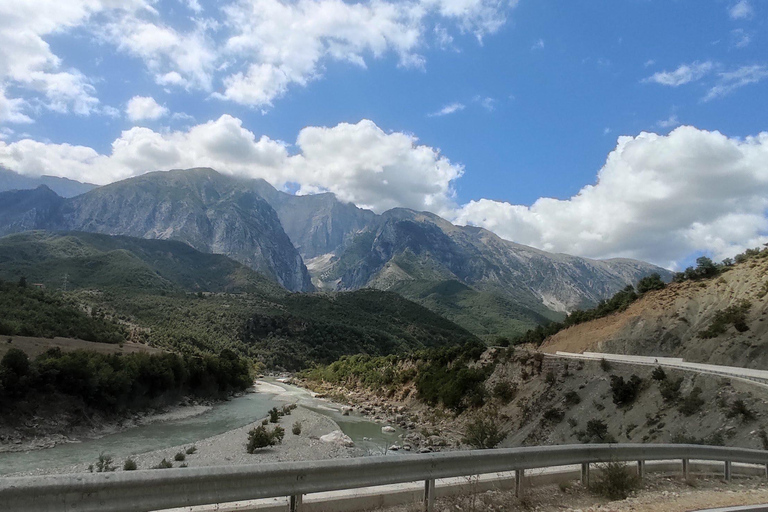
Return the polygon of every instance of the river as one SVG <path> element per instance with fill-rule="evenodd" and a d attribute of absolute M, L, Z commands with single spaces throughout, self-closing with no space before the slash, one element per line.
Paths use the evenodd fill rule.
<path fill-rule="evenodd" d="M 270 408 L 292 402 L 329 417 L 337 423 L 343 432 L 352 438 L 362 455 L 386 453 L 387 447 L 397 441 L 400 430 L 391 434 L 382 434 L 380 425 L 354 413 L 345 417 L 337 405 L 324 400 L 313 398 L 309 392 L 301 388 L 278 382 L 270 382 L 284 389 L 281 393 L 263 392 L 251 393 L 217 404 L 202 414 L 177 420 L 158 422 L 131 428 L 95 439 L 88 439 L 75 443 L 60 444 L 52 448 L 10 453 L 0 453 L 0 475 L 30 471 L 38 467 L 63 468 L 65 473 L 67 467 L 95 461 L 101 453 L 108 453 L 118 460 L 140 453 L 179 445 L 192 444 L 202 439 L 241 427 L 259 418 L 266 417 Z"/>

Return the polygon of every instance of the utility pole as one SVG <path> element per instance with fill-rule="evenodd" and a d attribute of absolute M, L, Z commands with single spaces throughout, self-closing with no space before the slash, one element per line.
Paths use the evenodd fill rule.
<path fill-rule="evenodd" d="M 68 275 L 66 272 L 63 279 L 63 291 L 65 292 L 67 291 L 68 279 Z"/>

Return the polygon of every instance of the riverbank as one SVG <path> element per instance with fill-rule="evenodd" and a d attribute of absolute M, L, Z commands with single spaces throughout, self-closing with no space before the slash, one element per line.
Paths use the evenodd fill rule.
<path fill-rule="evenodd" d="M 138 469 L 150 469 L 160 464 L 164 459 L 175 467 L 189 467 L 234 465 L 303 460 L 314 460 L 349 457 L 361 455 L 359 447 L 347 447 L 340 444 L 322 442 L 320 437 L 340 429 L 338 424 L 326 415 L 304 407 L 298 407 L 279 419 L 279 425 L 286 431 L 282 444 L 259 450 L 252 454 L 247 454 L 246 447 L 249 431 L 263 423 L 265 409 L 245 425 L 194 441 L 139 453 L 114 456 L 109 448 L 99 449 L 105 456 L 112 456 L 112 464 L 118 471 L 122 471 L 124 463 L 129 458 L 135 462 Z M 5 476 L 24 476 L 63 473 L 79 473 L 89 471 L 89 466 L 97 463 L 98 452 L 94 452 L 92 460 L 65 465 L 41 464 L 24 471 L 14 472 Z M 255 387 L 257 393 L 274 399 L 275 403 L 296 403 L 296 390 L 290 390 L 277 384 L 257 380 Z M 293 424 L 301 422 L 301 432 L 297 435 L 293 434 Z M 166 417 L 169 421 L 175 419 L 170 411 Z M 156 428 L 163 427 L 158 415 Z M 275 425 L 270 423 L 266 426 L 270 431 Z"/>
<path fill-rule="evenodd" d="M 216 402 L 184 399 L 177 404 L 159 407 L 118 415 L 109 415 L 97 412 L 86 412 L 80 403 L 67 397 L 44 406 L 35 414 L 28 417 L 4 418 L 0 425 L 0 454 L 52 448 L 60 444 L 77 443 L 121 432 L 131 428 L 157 423 L 184 419 L 200 415 L 211 409 Z"/>

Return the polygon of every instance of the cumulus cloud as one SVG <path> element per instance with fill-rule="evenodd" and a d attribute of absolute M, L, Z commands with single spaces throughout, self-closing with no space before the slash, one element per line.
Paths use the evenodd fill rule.
<path fill-rule="evenodd" d="M 768 220 L 765 214 L 768 203 L 768 132 L 742 140 L 729 138 L 721 134 L 683 126 L 664 136 L 644 132 L 636 137 L 621 137 L 598 175 L 596 184 L 583 187 L 578 194 L 566 200 L 542 198 L 529 207 L 484 199 L 468 203 L 457 211 L 454 221 L 486 227 L 505 238 L 551 251 L 594 257 L 633 257 L 672 267 L 681 259 L 698 250 L 708 251 L 718 258 L 729 256 L 767 241 Z"/>
<path fill-rule="evenodd" d="M 169 111 L 166 107 L 159 104 L 152 97 L 134 96 L 128 102 L 125 110 L 128 117 L 131 121 L 152 120 L 156 120 L 167 115 Z"/>
<path fill-rule="evenodd" d="M 31 123 L 32 119 L 24 113 L 24 110 L 27 106 L 25 100 L 18 98 L 10 98 L 6 97 L 4 88 L 0 85 L 0 123 Z"/>
<path fill-rule="evenodd" d="M 464 109 L 465 105 L 456 101 L 445 106 L 439 110 L 432 113 L 428 114 L 428 117 L 439 117 L 452 114 L 460 111 Z"/>
<path fill-rule="evenodd" d="M 731 18 L 735 20 L 751 18 L 754 14 L 754 11 L 749 1 L 747 0 L 740 0 L 733 5 L 729 10 L 729 14 Z"/>
<path fill-rule="evenodd" d="M 675 87 L 699 80 L 711 72 L 714 68 L 714 64 L 710 61 L 702 62 L 697 61 L 693 63 L 680 65 L 675 71 L 666 71 L 658 72 L 645 79 L 644 82 L 651 82 L 667 86 Z"/>
<path fill-rule="evenodd" d="M 89 79 L 76 69 L 65 68 L 60 58 L 55 55 L 44 38 L 54 32 L 61 33 L 84 24 L 94 15 L 108 9 L 116 9 L 127 12 L 147 7 L 142 0 L 119 2 L 112 0 L 73 0 L 64 2 L 52 0 L 38 0 L 34 1 L 10 1 L 0 2 L 0 84 L 10 84 L 33 95 L 35 99 L 51 110 L 62 113 L 71 112 L 81 115 L 87 115 L 95 111 L 99 102 L 95 95 L 95 89 Z M 24 114 L 19 114 L 19 98 L 6 99 L 6 109 L 11 110 L 8 105 L 16 105 L 11 109 L 17 114 L 12 118 L 6 111 L 7 119 L 23 119 Z"/>
<path fill-rule="evenodd" d="M 398 132 L 386 133 L 371 121 L 363 120 L 356 124 L 343 123 L 334 127 L 307 127 L 299 133 L 296 144 L 299 153 L 291 155 L 284 144 L 264 136 L 259 137 L 242 126 L 241 120 L 225 115 L 216 120 L 193 126 L 187 130 L 159 133 L 144 127 L 135 127 L 125 131 L 113 142 L 111 154 L 101 154 L 89 147 L 46 143 L 26 139 L 11 143 L 0 142 L 0 165 L 26 175 L 52 174 L 98 184 L 104 184 L 155 170 L 208 166 L 225 173 L 264 179 L 281 189 L 288 183 L 298 184 L 302 194 L 324 191 L 334 192 L 341 199 L 380 212 L 393 207 L 402 206 L 447 214 L 453 207 L 452 182 L 463 174 L 462 166 L 452 163 L 433 148 L 419 144 L 414 136 Z"/>

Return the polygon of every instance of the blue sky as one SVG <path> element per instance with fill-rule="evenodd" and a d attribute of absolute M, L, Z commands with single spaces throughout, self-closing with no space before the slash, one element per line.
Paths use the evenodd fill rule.
<path fill-rule="evenodd" d="M 131 0 L 118 9 L 100 0 L 63 2 L 18 0 L 0 6 L 0 100 L 0 164 L 23 174 L 57 174 L 100 184 L 158 169 L 210 164 L 223 172 L 264 177 L 277 186 L 307 193 L 329 189 L 344 199 L 379 211 L 396 205 L 431 210 L 458 222 L 486 226 L 503 237 L 545 249 L 596 257 L 631 256 L 674 267 L 701 251 L 721 258 L 763 241 L 767 226 L 763 201 L 766 113 L 768 86 L 768 4 L 757 0 L 594 0 L 587 2 L 460 0 L 410 0 L 346 3 L 336 0 L 233 0 L 225 2 Z M 681 184 L 696 181 L 699 172 L 702 182 L 728 194 L 720 196 Z M 736 179 L 745 184 L 742 188 L 717 185 Z M 660 138 L 640 136 L 642 132 L 658 133 Z M 659 192 L 647 197 L 638 188 Z"/>

